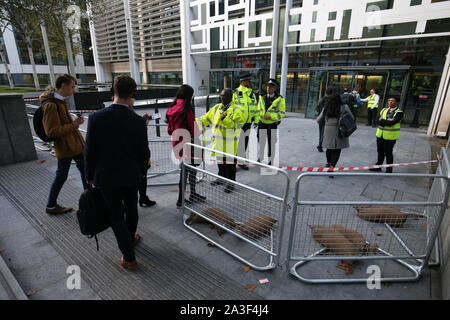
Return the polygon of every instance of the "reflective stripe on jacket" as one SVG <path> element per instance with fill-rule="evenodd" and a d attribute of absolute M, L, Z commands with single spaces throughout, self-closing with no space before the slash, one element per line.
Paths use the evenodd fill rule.
<path fill-rule="evenodd" d="M 234 90 L 233 95 L 233 104 L 240 108 L 244 115 L 245 123 L 258 123 L 259 121 L 258 99 L 256 95 L 251 88 L 247 88 L 241 85 L 236 89 Z"/>
<path fill-rule="evenodd" d="M 377 132 L 376 133 L 376 137 L 378 138 L 382 138 L 386 140 L 398 140 L 400 136 L 400 121 L 392 126 L 378 126 Z M 388 120 L 387 115 L 389 108 L 385 108 L 381 110 L 380 115 L 381 116 L 383 120 Z M 393 119 L 398 114 L 396 113 L 402 112 L 403 114 L 403 111 L 398 108 L 397 109 L 394 113 Z"/>
<path fill-rule="evenodd" d="M 271 124 L 279 122 L 285 115 L 285 100 L 282 96 L 278 96 L 272 103 L 270 107 L 266 110 L 265 105 L 265 101 L 264 96 L 260 96 L 258 105 L 259 113 L 259 122 L 266 124 Z M 266 121 L 265 115 L 270 115 L 271 119 Z"/>
<path fill-rule="evenodd" d="M 237 147 L 241 131 L 245 122 L 245 117 L 239 106 L 236 106 L 232 103 L 223 113 L 223 104 L 221 103 L 216 105 L 200 118 L 195 119 L 201 127 L 202 123 L 205 127 L 212 126 L 212 149 L 235 155 L 237 154 Z M 225 114 L 225 118 L 221 120 L 222 114 Z M 211 154 L 214 156 L 216 155 L 213 151 Z"/>

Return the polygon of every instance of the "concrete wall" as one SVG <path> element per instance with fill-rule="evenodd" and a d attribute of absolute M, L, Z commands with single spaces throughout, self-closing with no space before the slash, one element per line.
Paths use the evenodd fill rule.
<path fill-rule="evenodd" d="M 0 99 L 0 165 L 10 164 L 20 162 L 35 160 L 37 159 L 36 153 L 30 127 L 27 116 L 23 96 L 19 94 L 1 94 Z"/>

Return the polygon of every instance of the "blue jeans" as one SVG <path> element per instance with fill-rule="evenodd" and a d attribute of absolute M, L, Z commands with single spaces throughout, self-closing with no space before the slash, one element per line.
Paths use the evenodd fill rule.
<path fill-rule="evenodd" d="M 318 147 L 322 147 L 323 137 L 324 129 L 324 125 L 319 124 L 319 143 Z"/>
<path fill-rule="evenodd" d="M 80 172 L 83 186 L 86 191 L 87 187 L 87 183 L 85 177 L 84 162 L 83 153 L 72 158 L 58 159 L 57 165 L 56 176 L 52 184 L 47 204 L 47 208 L 52 208 L 56 207 L 57 203 L 57 199 L 60 192 L 64 184 L 67 179 L 72 159 L 75 161 L 76 165 Z"/>

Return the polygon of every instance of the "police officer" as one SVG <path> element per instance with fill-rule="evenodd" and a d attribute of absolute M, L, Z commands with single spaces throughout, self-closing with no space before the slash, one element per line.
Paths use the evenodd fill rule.
<path fill-rule="evenodd" d="M 203 124 L 205 127 L 212 126 L 212 149 L 236 156 L 239 138 L 244 124 L 246 120 L 245 116 L 240 107 L 235 106 L 233 102 L 233 91 L 227 87 L 220 94 L 221 103 L 217 104 L 204 115 L 196 120 L 199 125 Z M 236 181 L 236 162 L 234 157 L 230 159 L 219 153 L 217 156 L 219 175 L 228 179 Z M 228 184 L 224 191 L 228 193 L 234 190 L 234 186 Z M 217 185 L 224 184 L 223 180 L 215 180 L 210 185 Z M 212 152 L 212 156 L 216 156 L 216 152 Z"/>
<path fill-rule="evenodd" d="M 403 111 L 398 106 L 398 97 L 391 97 L 388 101 L 388 108 L 383 108 L 380 113 L 380 117 L 377 121 L 378 127 L 376 134 L 377 140 L 377 145 L 378 159 L 376 164 L 379 165 L 383 164 L 385 157 L 387 164 L 393 164 L 393 148 L 400 135 L 400 123 L 404 116 Z M 386 173 L 392 173 L 392 167 L 386 169 Z M 382 171 L 378 168 L 369 170 L 373 171 Z"/>
<path fill-rule="evenodd" d="M 274 155 L 272 152 L 276 144 L 278 133 L 277 128 L 282 118 L 285 117 L 285 99 L 278 93 L 280 86 L 277 80 L 272 78 L 268 80 L 267 87 L 267 94 L 260 96 L 258 105 L 259 115 L 258 131 L 257 135 L 259 143 L 259 156 L 258 161 L 260 162 L 264 157 L 264 152 L 267 138 L 269 142 L 268 151 L 269 163 L 267 164 L 271 165 L 273 161 Z"/>
<path fill-rule="evenodd" d="M 375 127 L 376 125 L 378 110 L 378 108 L 380 97 L 377 93 L 376 95 L 375 89 L 371 89 L 370 92 L 370 96 L 364 99 L 359 99 L 364 102 L 368 102 L 367 108 L 368 106 L 368 123 L 365 125 L 369 126 L 372 125 L 372 127 Z"/>
<path fill-rule="evenodd" d="M 234 90 L 233 95 L 233 104 L 240 109 L 244 116 L 245 120 L 242 130 L 238 148 L 239 152 L 239 156 L 245 158 L 246 152 L 248 146 L 251 124 L 253 123 L 257 124 L 259 121 L 258 98 L 251 88 L 252 82 L 252 76 L 248 73 L 243 73 L 240 78 L 240 86 Z M 238 166 L 245 170 L 249 170 L 248 169 L 247 165 L 241 164 Z"/>

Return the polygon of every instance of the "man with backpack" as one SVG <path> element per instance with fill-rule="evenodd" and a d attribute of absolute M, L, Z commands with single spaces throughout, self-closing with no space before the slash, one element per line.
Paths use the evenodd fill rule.
<path fill-rule="evenodd" d="M 358 92 L 358 89 L 356 87 L 350 94 L 348 87 L 344 88 L 344 92 L 341 96 L 341 99 L 343 104 L 347 104 L 351 112 L 356 120 L 357 112 L 361 104 L 361 101 L 360 96 Z"/>
<path fill-rule="evenodd" d="M 56 76 L 55 84 L 56 88 L 49 86 L 43 94 L 39 97 L 42 107 L 42 120 L 41 124 L 48 139 L 54 141 L 54 147 L 55 155 L 58 160 L 57 165 L 56 175 L 51 187 L 46 208 L 46 213 L 52 215 L 65 214 L 73 209 L 60 206 L 57 202 L 58 196 L 67 178 L 72 160 L 74 160 L 80 172 L 84 190 L 87 186 L 84 171 L 84 165 L 83 154 L 85 141 L 79 130 L 79 126 L 84 123 L 84 118 L 80 117 L 75 120 L 73 120 L 68 110 L 67 98 L 74 94 L 77 82 L 75 78 L 68 74 Z"/>
<path fill-rule="evenodd" d="M 147 133 L 147 127 L 145 119 L 135 113 L 132 109 L 134 104 L 137 87 L 135 80 L 128 76 L 123 75 L 115 78 L 113 83 L 114 97 L 114 103 L 110 106 L 94 113 L 89 116 L 85 151 L 86 177 L 88 184 L 99 188 L 106 205 L 109 220 L 120 250 L 123 255 L 121 259 L 121 266 L 128 269 L 135 269 L 137 265 L 134 249 L 142 237 L 136 233 L 138 222 L 138 189 L 141 182 L 146 177 L 150 156 Z"/>

